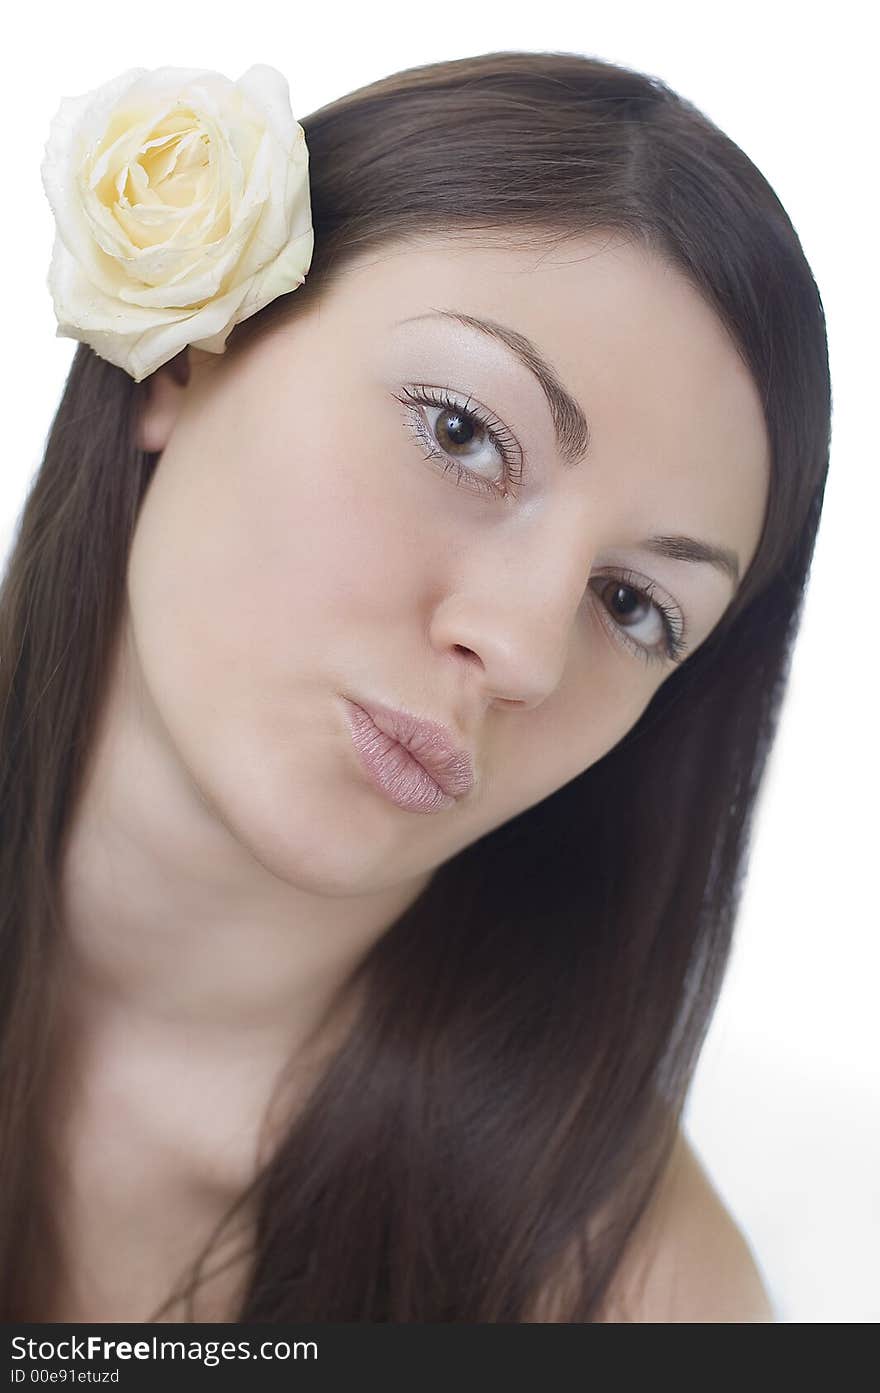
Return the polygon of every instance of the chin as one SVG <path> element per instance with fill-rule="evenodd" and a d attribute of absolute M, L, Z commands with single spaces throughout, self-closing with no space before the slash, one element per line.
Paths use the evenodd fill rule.
<path fill-rule="evenodd" d="M 424 855 L 418 859 L 405 814 L 353 778 L 323 781 L 310 770 L 297 779 L 283 780 L 276 760 L 269 776 L 242 778 L 240 768 L 227 797 L 223 794 L 217 804 L 224 822 L 245 851 L 274 876 L 308 894 L 343 897 L 375 893 L 425 872 Z"/>

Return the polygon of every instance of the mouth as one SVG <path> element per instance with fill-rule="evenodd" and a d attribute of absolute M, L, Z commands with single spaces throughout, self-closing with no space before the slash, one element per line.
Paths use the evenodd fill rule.
<path fill-rule="evenodd" d="M 472 789 L 474 782 L 473 766 L 469 753 L 455 745 L 447 728 L 438 723 L 416 717 L 409 713 L 372 702 L 367 705 L 344 698 L 352 739 L 362 764 L 371 778 L 392 801 L 411 811 L 432 812 L 451 807 Z"/>

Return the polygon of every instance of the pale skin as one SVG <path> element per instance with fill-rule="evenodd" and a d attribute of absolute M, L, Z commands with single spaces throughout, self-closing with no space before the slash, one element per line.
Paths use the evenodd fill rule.
<path fill-rule="evenodd" d="M 650 582 L 686 621 L 689 653 L 709 636 L 734 594 L 721 570 L 639 550 L 651 534 L 686 534 L 735 551 L 743 575 L 758 544 L 766 500 L 770 453 L 757 389 L 716 317 L 681 276 L 621 238 L 597 235 L 558 248 L 434 238 L 364 257 L 313 307 L 236 358 L 191 351 L 188 383 L 157 371 L 138 428 L 139 445 L 162 454 L 137 522 L 129 566 L 125 631 L 64 868 L 65 924 L 70 953 L 66 1152 L 73 1184 L 61 1207 L 68 1220 L 71 1273 L 56 1319 L 144 1320 L 254 1170 L 259 1123 L 281 1064 L 300 1047 L 338 981 L 454 853 L 574 778 L 620 741 L 676 665 L 644 660 L 616 636 L 608 582 L 625 569 Z M 452 808 L 427 817 L 398 808 L 371 786 L 356 762 L 341 696 L 383 701 L 441 721 L 475 754 L 475 790 Z M 441 318 L 396 324 L 442 307 L 505 325 L 534 341 L 589 420 L 589 457 L 564 468 L 546 396 L 533 376 L 498 340 Z M 416 416 L 449 459 L 503 486 L 504 462 L 478 422 L 465 446 L 437 432 L 450 413 L 394 400 L 421 383 L 492 413 L 525 471 L 513 499 L 461 484 L 411 434 Z M 750 1260 L 732 1250 L 728 1271 L 744 1276 L 739 1315 L 668 1315 L 643 1305 L 639 1319 L 767 1319 Z M 633 641 L 660 648 L 663 626 L 649 601 L 619 624 Z M 677 1187 L 673 1232 L 684 1234 L 699 1186 Z M 701 1233 L 737 1231 L 717 1199 L 702 1211 Z M 219 1290 L 203 1318 L 222 1318 L 233 1288 Z"/>

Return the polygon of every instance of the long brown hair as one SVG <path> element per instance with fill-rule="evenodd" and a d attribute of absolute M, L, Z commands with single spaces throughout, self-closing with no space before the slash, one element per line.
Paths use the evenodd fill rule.
<path fill-rule="evenodd" d="M 725 970 L 748 853 L 753 811 L 780 713 L 820 516 L 829 454 L 831 397 L 823 303 L 790 220 L 763 176 L 729 137 L 659 79 L 574 53 L 499 52 L 409 69 L 361 88 L 301 119 L 308 140 L 315 251 L 306 283 L 233 330 L 228 353 L 306 305 L 350 259 L 402 238 L 454 231 L 562 238 L 615 229 L 640 241 L 690 280 L 726 327 L 760 391 L 772 453 L 767 517 L 758 550 L 736 596 L 708 640 L 662 684 L 635 727 L 593 767 L 439 866 L 424 891 L 363 957 L 346 986 L 360 1002 L 353 1024 L 247 1193 L 256 1216 L 240 1321 L 512 1322 L 531 1319 L 537 1297 L 566 1266 L 565 1319 L 602 1320 L 603 1300 L 667 1162 Z M 40 1319 L 54 1244 L 46 1153 L 52 1022 L 64 981 L 53 969 L 62 932 L 58 873 L 118 636 L 132 533 L 158 457 L 135 448 L 133 426 L 145 388 L 80 344 L 19 522 L 0 595 L 0 1143 L 0 1311 L 6 1320 Z"/>

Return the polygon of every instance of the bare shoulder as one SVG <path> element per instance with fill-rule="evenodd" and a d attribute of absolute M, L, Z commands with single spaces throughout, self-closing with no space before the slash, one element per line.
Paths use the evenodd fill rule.
<path fill-rule="evenodd" d="M 607 1299 L 602 1319 L 607 1322 L 691 1323 L 774 1322 L 776 1317 L 750 1247 L 685 1135 L 680 1131 L 665 1177 L 621 1264 Z"/>

